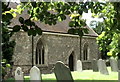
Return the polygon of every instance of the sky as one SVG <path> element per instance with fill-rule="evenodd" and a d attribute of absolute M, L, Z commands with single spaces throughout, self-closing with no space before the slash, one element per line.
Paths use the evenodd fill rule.
<path fill-rule="evenodd" d="M 83 14 L 82 18 L 87 20 L 86 21 L 86 22 L 89 27 L 90 22 L 93 20 L 99 21 L 102 22 L 104 20 L 101 18 L 92 18 L 92 14 L 90 10 L 89 9 L 88 13 L 83 13 Z"/>

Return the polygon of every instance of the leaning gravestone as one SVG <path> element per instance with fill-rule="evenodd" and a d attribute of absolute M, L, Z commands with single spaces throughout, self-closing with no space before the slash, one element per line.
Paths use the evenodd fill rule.
<path fill-rule="evenodd" d="M 35 66 L 33 66 L 30 71 L 30 81 L 32 82 L 36 81 L 41 82 L 41 74 L 39 68 L 38 68 Z"/>
<path fill-rule="evenodd" d="M 92 62 L 92 66 L 93 72 L 98 72 L 99 71 L 98 68 L 97 60 L 95 59 L 93 59 Z"/>
<path fill-rule="evenodd" d="M 98 68 L 101 74 L 109 75 L 106 65 L 104 60 L 100 59 L 98 61 Z"/>
<path fill-rule="evenodd" d="M 77 71 L 80 72 L 82 71 L 82 63 L 79 59 L 77 62 Z"/>
<path fill-rule="evenodd" d="M 113 59 L 110 59 L 110 63 L 111 69 L 113 72 L 118 72 L 118 67 L 117 60 Z"/>
<path fill-rule="evenodd" d="M 57 82 L 61 82 L 67 80 L 69 80 L 69 82 L 73 82 L 73 78 L 70 70 L 68 66 L 66 66 L 63 62 L 59 61 L 55 64 L 54 72 L 57 80 Z"/>
<path fill-rule="evenodd" d="M 19 82 L 23 82 L 24 78 L 23 73 L 21 67 L 17 67 L 17 69 L 15 71 L 15 81 L 17 82 L 21 81 Z"/>

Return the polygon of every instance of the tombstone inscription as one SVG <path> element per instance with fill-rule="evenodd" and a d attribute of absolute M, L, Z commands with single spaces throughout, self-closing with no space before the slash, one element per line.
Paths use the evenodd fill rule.
<path fill-rule="evenodd" d="M 24 78 L 23 73 L 21 67 L 17 67 L 17 69 L 15 71 L 15 81 L 18 82 L 20 81 L 23 82 Z"/>

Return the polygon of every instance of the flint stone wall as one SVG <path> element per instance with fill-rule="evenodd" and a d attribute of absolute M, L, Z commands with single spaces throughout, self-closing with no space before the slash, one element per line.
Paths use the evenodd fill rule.
<path fill-rule="evenodd" d="M 79 61 L 80 57 L 80 41 L 79 36 L 75 35 L 65 34 L 56 33 L 44 32 L 43 33 L 40 37 L 39 35 L 34 37 L 34 66 L 35 64 L 35 55 L 37 44 L 41 39 L 42 42 L 45 50 L 44 52 L 45 60 L 45 64 L 43 65 L 38 65 L 38 66 L 43 72 L 41 73 L 46 73 L 51 70 L 52 70 L 52 68 L 57 61 L 61 61 L 66 64 L 70 63 L 69 62 L 69 58 L 70 54 L 74 51 L 74 70 L 76 70 L 76 64 L 78 59 Z M 28 69 L 27 68 L 27 66 L 30 67 L 31 66 L 32 68 L 32 37 L 27 35 L 27 33 L 21 31 L 13 35 L 11 39 L 12 40 L 14 39 L 16 41 L 16 45 L 14 51 L 13 59 L 14 63 L 14 67 L 18 66 L 22 66 L 26 69 L 23 69 L 23 71 L 29 70 L 29 68 Z M 89 50 L 89 54 L 88 59 L 87 61 L 82 60 L 83 64 L 83 68 L 86 69 L 90 69 L 91 67 L 90 63 L 92 59 L 98 59 L 99 55 L 98 57 L 99 50 L 98 52 L 98 45 L 96 43 L 96 37 L 87 36 L 83 36 L 82 41 L 82 55 L 83 53 L 83 47 L 85 43 L 88 43 Z"/>

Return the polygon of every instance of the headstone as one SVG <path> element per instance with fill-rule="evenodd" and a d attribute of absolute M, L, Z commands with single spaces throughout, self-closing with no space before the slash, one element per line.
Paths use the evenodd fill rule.
<path fill-rule="evenodd" d="M 104 60 L 100 59 L 98 61 L 98 68 L 101 74 L 109 75 L 106 65 Z"/>
<path fill-rule="evenodd" d="M 93 72 L 98 72 L 99 71 L 98 68 L 97 60 L 95 59 L 93 59 L 91 63 L 92 63 L 92 66 Z"/>
<path fill-rule="evenodd" d="M 24 78 L 23 73 L 21 67 L 17 67 L 17 69 L 15 71 L 15 78 L 16 82 L 18 81 L 23 82 Z"/>
<path fill-rule="evenodd" d="M 82 71 L 82 63 L 79 59 L 77 62 L 77 71 L 80 72 Z"/>
<path fill-rule="evenodd" d="M 35 66 L 33 66 L 30 70 L 30 82 L 32 82 L 36 81 L 41 82 L 41 74 L 39 68 L 38 68 Z"/>
<path fill-rule="evenodd" d="M 118 59 L 118 68 L 120 71 L 120 59 Z"/>
<path fill-rule="evenodd" d="M 59 61 L 55 64 L 55 65 L 54 71 L 56 78 L 58 82 L 60 81 L 60 82 L 64 80 L 69 80 L 69 82 L 73 82 L 73 78 L 70 70 L 68 66 L 66 66 L 63 62 Z"/>
<path fill-rule="evenodd" d="M 118 67 L 117 60 L 113 59 L 110 59 L 110 61 L 111 71 L 116 72 L 118 72 Z"/>

